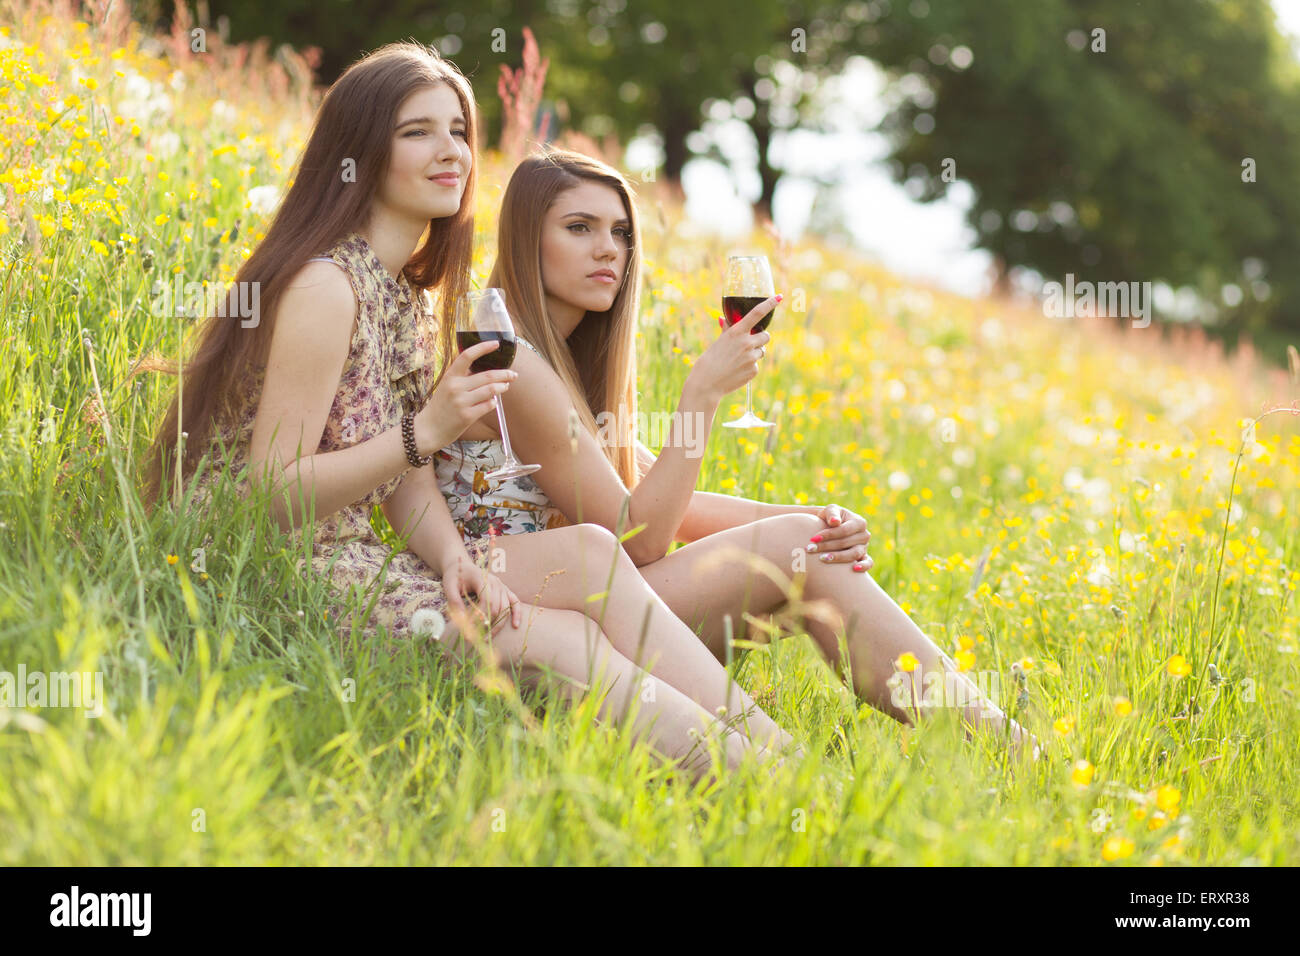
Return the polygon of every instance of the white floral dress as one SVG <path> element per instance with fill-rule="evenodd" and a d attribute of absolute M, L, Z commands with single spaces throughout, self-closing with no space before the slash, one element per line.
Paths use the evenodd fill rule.
<path fill-rule="evenodd" d="M 498 438 L 455 441 L 436 453 L 434 461 L 437 483 L 447 503 L 454 521 L 466 545 L 478 545 L 496 535 L 533 532 L 566 526 L 569 522 L 530 475 L 505 479 L 487 479 L 487 474 L 500 468 L 505 462 L 504 445 Z M 516 337 L 519 343 L 541 355 L 533 345 L 521 337 Z"/>

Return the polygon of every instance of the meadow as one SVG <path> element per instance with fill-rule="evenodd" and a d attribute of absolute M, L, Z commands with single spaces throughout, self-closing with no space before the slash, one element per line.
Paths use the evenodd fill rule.
<path fill-rule="evenodd" d="M 902 280 L 831 244 L 758 232 L 741 244 L 767 253 L 785 297 L 754 391 L 756 412 L 779 423 L 769 434 L 715 428 L 705 449 L 700 488 L 779 502 L 841 503 L 868 518 L 876 580 L 965 670 L 997 677 L 1003 706 L 1047 744 L 1043 760 L 1014 770 L 995 745 L 964 742 L 950 710 L 909 729 L 856 700 L 803 635 L 735 651 L 731 672 L 810 752 L 772 777 L 754 765 L 696 785 L 622 730 L 595 722 L 592 699 L 570 706 L 524 697 L 493 671 L 448 665 L 429 647 L 344 652 L 326 615 L 327 582 L 295 572 L 300 547 L 239 501 L 219 515 L 190 513 L 177 501 L 151 516 L 138 500 L 139 460 L 176 380 L 130 373 L 143 356 L 192 344 L 193 317 L 156 314 L 157 289 L 179 276 L 224 286 L 262 234 L 311 124 L 306 62 L 292 52 L 190 46 L 188 34 L 148 38 L 114 12 L 91 23 L 36 3 L 0 14 L 0 270 L 3 274 L 0 391 L 0 671 L 102 673 L 105 708 L 97 718 L 70 707 L 0 705 L 0 865 L 464 864 L 1293 865 L 1300 861 L 1297 794 L 1300 414 L 1281 408 L 1300 395 L 1296 372 L 1268 368 L 1245 347 L 1228 356 L 1198 331 L 1046 317 L 1035 303 L 966 299 Z M 648 265 L 639 346 L 643 410 L 672 410 L 691 361 L 715 334 L 722 263 L 733 244 L 698 232 L 654 182 L 639 182 Z M 509 164 L 487 150 L 479 179 L 477 279 L 490 270 L 495 213 Z M 739 392 L 718 421 L 742 411 Z"/>

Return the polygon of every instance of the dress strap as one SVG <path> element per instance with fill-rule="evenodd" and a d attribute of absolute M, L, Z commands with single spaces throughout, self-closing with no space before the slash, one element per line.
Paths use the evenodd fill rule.
<path fill-rule="evenodd" d="M 321 261 L 334 262 L 337 260 L 327 257 L 313 257 L 306 261 Z"/>
<path fill-rule="evenodd" d="M 516 333 L 516 341 L 526 346 L 539 356 L 545 358 L 539 350 L 524 338 Z"/>

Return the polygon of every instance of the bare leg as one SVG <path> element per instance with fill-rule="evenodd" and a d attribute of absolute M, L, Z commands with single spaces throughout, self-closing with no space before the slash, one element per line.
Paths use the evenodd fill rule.
<path fill-rule="evenodd" d="M 978 687 L 932 642 L 867 573 L 854 572 L 845 564 L 824 564 L 814 555 L 805 555 L 804 597 L 830 613 L 806 614 L 803 624 L 828 660 L 837 668 L 842 662 L 837 632 L 844 631 L 852 684 L 859 697 L 898 720 L 911 724 L 917 712 L 907 704 L 935 697 L 922 686 L 924 675 L 938 674 L 944 687 L 956 692 L 966 722 L 978 729 L 1006 733 L 1014 744 L 1035 739 L 979 692 Z M 795 556 L 824 525 L 814 515 L 793 515 L 767 518 L 705 537 L 639 569 L 651 586 L 690 627 L 702 629 L 702 641 L 720 660 L 724 656 L 723 615 L 739 619 L 744 611 L 756 616 L 776 612 L 788 599 L 782 584 L 753 568 L 752 558 L 768 562 L 779 575 L 790 580 Z M 895 673 L 895 661 L 908 651 L 920 662 L 916 671 L 902 677 L 908 684 L 898 692 L 889 684 Z"/>
<path fill-rule="evenodd" d="M 496 573 L 525 602 L 582 612 L 599 621 L 615 650 L 709 710 L 742 730 L 761 747 L 787 750 L 795 741 L 762 711 L 638 573 L 637 569 L 612 533 L 598 525 L 587 524 L 546 531 L 502 536 L 496 542 L 503 552 L 504 569 Z M 564 569 L 554 571 L 559 555 L 566 557 Z M 605 595 L 596 601 L 587 600 L 594 595 Z"/>
<path fill-rule="evenodd" d="M 713 715 L 677 689 L 641 669 L 617 651 L 591 619 L 575 611 L 549 609 L 526 604 L 521 607 L 522 626 L 514 628 L 508 617 L 496 628 L 487 646 L 482 645 L 474 627 L 448 627 L 439 641 L 440 649 L 458 658 L 487 659 L 496 666 L 512 665 L 520 674 L 522 685 L 535 684 L 544 674 L 558 679 L 561 692 L 574 699 L 590 692 L 600 695 L 599 711 L 603 720 L 621 724 L 636 704 L 631 726 L 633 733 L 670 758 L 677 759 L 696 780 L 708 775 L 712 761 L 700 738 L 709 735 L 719 736 L 728 770 L 735 770 L 746 753 L 757 749 L 743 734 L 722 726 Z"/>

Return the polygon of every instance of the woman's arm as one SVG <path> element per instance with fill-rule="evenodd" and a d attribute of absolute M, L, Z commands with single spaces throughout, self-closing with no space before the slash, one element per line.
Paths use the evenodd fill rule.
<path fill-rule="evenodd" d="M 692 495 L 686 511 L 674 535 L 674 540 L 688 543 L 715 533 L 767 517 L 788 514 L 820 514 L 822 507 L 810 506 L 769 504 L 737 496 L 695 491 Z M 638 442 L 638 462 L 642 475 L 646 474 L 657 458 L 644 444 Z"/>
<path fill-rule="evenodd" d="M 603 453 L 596 438 L 580 428 L 571 447 L 568 421 L 572 408 L 567 391 L 547 361 L 525 349 L 518 354 L 513 367 L 521 374 L 504 398 L 505 411 L 520 455 L 543 466 L 533 479 L 570 520 L 595 522 L 620 535 L 640 525 L 640 531 L 623 544 L 627 553 L 638 566 L 656 561 L 667 553 L 690 504 L 702 462 L 680 434 L 687 420 L 697 420 L 697 434 L 708 434 L 722 396 L 749 382 L 756 373 L 763 346 L 771 337 L 765 332 L 751 334 L 752 329 L 781 299 L 777 295 L 764 300 L 737 323 L 725 329 L 696 362 L 688 376 L 665 448 L 632 492 L 627 489 Z"/>
<path fill-rule="evenodd" d="M 490 620 L 509 608 L 514 627 L 520 627 L 522 613 L 517 596 L 494 575 L 482 572 L 475 564 L 465 548 L 436 481 L 433 464 L 409 470 L 394 493 L 381 505 L 381 509 L 399 535 L 406 539 L 406 547 L 423 559 L 440 578 L 454 616 L 465 609 L 464 595 L 476 596 L 476 602 Z"/>
<path fill-rule="evenodd" d="M 249 450 L 250 474 L 254 481 L 270 479 L 273 493 L 270 503 L 271 516 L 282 532 L 300 528 L 313 495 L 317 521 L 332 514 L 408 469 L 399 429 L 390 429 L 370 440 L 340 451 L 316 454 L 337 389 L 355 325 L 357 308 L 348 279 L 338 268 L 309 262 L 286 290 L 277 308 L 271 347 Z M 432 436 L 423 435 L 425 449 L 432 445 Z"/>
<path fill-rule="evenodd" d="M 809 542 L 810 551 L 816 551 L 823 562 L 851 563 L 854 571 L 865 572 L 875 563 L 865 553 L 871 536 L 864 518 L 838 505 L 812 506 L 768 504 L 741 497 L 696 491 L 692 496 L 687 512 L 675 535 L 675 540 L 689 543 L 711 534 L 767 517 L 789 514 L 811 514 L 821 518 L 826 528 Z M 638 442 L 637 458 L 640 469 L 643 474 L 653 465 L 654 456 L 647 447 Z"/>
<path fill-rule="evenodd" d="M 572 406 L 563 384 L 545 360 L 521 348 L 512 367 L 520 374 L 503 399 L 515 451 L 521 460 L 539 463 L 543 467 L 532 476 L 547 496 L 571 521 L 597 523 L 620 535 L 641 524 L 644 528 L 623 546 L 637 565 L 649 563 L 667 554 L 674 533 L 686 511 L 699 472 L 700 458 L 690 456 L 676 424 L 657 466 L 630 492 L 612 468 L 596 437 L 578 428 L 576 448 L 570 445 L 569 418 Z M 679 409 L 682 415 L 704 415 L 706 425 L 712 422 L 719 399 L 687 385 Z M 620 531 L 620 518 L 626 502 L 629 511 Z"/>
<path fill-rule="evenodd" d="M 271 348 L 249 449 L 250 476 L 254 482 L 269 481 L 273 492 L 269 505 L 272 517 L 282 532 L 300 527 L 313 500 L 317 521 L 332 514 L 409 469 L 399 426 L 388 429 L 370 439 L 339 451 L 317 453 L 355 330 L 357 307 L 349 281 L 340 269 L 327 263 L 307 263 L 287 289 L 277 307 Z M 492 349 L 476 346 L 458 356 L 429 403 L 415 418 L 414 435 L 418 451 L 427 454 L 453 440 L 473 421 L 490 409 L 491 394 L 514 376 L 505 371 L 468 375 L 470 361 Z"/>
<path fill-rule="evenodd" d="M 440 576 L 446 568 L 461 560 L 470 560 L 443 496 L 437 485 L 432 464 L 409 470 L 394 493 L 381 505 L 381 509 L 396 532 L 406 539 L 407 548 L 419 556 Z"/>

